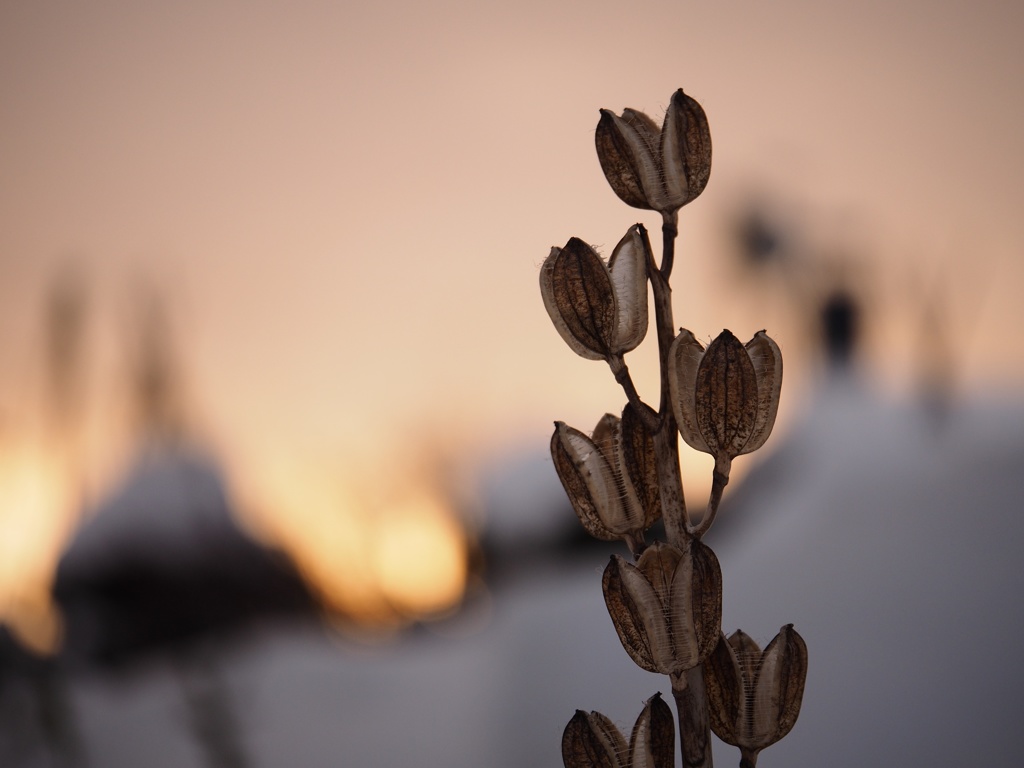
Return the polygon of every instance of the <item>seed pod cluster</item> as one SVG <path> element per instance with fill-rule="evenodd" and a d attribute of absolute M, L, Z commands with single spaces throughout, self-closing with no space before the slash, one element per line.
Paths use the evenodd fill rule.
<path fill-rule="evenodd" d="M 698 196 L 706 188 L 711 168 L 711 139 L 706 115 L 698 102 L 679 89 L 673 95 L 661 129 L 647 114 L 628 108 L 619 116 L 603 108 L 595 136 L 596 149 L 601 166 L 613 191 L 628 205 L 671 215 Z"/>
<path fill-rule="evenodd" d="M 542 300 L 554 327 L 570 349 L 585 359 L 606 360 L 627 398 L 621 417 L 605 413 L 590 435 L 557 421 L 549 445 L 555 470 L 583 528 L 597 539 L 625 542 L 635 562 L 613 554 L 603 574 L 602 589 L 613 626 L 627 654 L 644 670 L 669 675 L 677 707 L 683 768 L 711 768 L 710 730 L 741 750 L 741 767 L 754 768 L 759 751 L 786 735 L 798 717 L 807 669 L 806 645 L 790 624 L 763 651 L 744 632 L 722 635 L 722 575 L 716 555 L 701 539 L 715 520 L 734 459 L 762 447 L 772 431 L 779 406 L 783 359 L 777 343 L 762 330 L 744 345 L 726 329 L 705 348 L 688 329 L 675 330 L 669 281 L 674 259 L 679 209 L 696 199 L 707 186 L 711 167 L 711 137 L 705 112 L 682 88 L 674 93 L 661 126 L 642 112 L 629 108 L 619 114 L 603 109 L 594 135 L 598 159 L 612 191 L 629 206 L 662 213 L 665 244 L 661 264 L 656 264 L 644 226 L 632 225 L 605 262 L 592 246 L 575 237 L 550 251 L 539 274 Z M 672 768 L 675 729 L 670 708 L 656 695 L 647 701 L 628 741 L 609 719 L 598 712 L 578 711 L 563 732 L 562 751 L 565 768 Z M 648 326 L 648 283 L 652 288 L 661 372 L 658 410 L 642 400 L 623 358 L 644 340 Z M 716 458 L 705 515 L 693 520 L 686 510 L 678 461 L 679 435 L 688 446 Z M 645 537 L 661 517 L 667 541 L 646 542 Z"/>
<path fill-rule="evenodd" d="M 674 764 L 674 726 L 672 712 L 659 694 L 654 694 L 646 703 L 634 726 L 628 743 L 617 727 L 603 713 L 578 711 L 563 731 L 562 746 L 563 763 L 566 768 L 671 768 Z"/>
<path fill-rule="evenodd" d="M 710 548 L 693 539 L 685 550 L 658 541 L 646 549 L 634 565 L 614 554 L 605 570 L 602 584 L 606 604 L 619 638 L 630 657 L 643 669 L 668 675 L 678 675 L 701 664 L 714 649 L 721 631 L 722 581 L 718 560 Z"/>
<path fill-rule="evenodd" d="M 705 666 L 711 728 L 723 741 L 754 754 L 784 737 L 793 727 L 800 711 L 807 669 L 807 646 L 791 624 L 783 627 L 762 653 L 756 642 L 739 629 L 727 638 L 723 634 Z"/>
<path fill-rule="evenodd" d="M 661 509 L 653 440 L 632 406 L 627 404 L 621 418 L 608 413 L 599 421 L 591 438 L 562 422 L 556 422 L 550 445 L 551 454 L 558 476 L 577 515 L 585 530 L 596 538 L 609 541 L 623 539 L 633 552 L 639 552 L 643 545 L 643 533 L 660 517 Z"/>

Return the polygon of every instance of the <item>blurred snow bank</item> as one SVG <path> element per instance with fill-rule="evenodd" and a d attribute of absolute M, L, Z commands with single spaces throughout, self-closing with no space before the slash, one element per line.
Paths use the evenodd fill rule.
<path fill-rule="evenodd" d="M 765 765 L 1010 765 L 1016 763 L 1016 733 L 1024 663 L 1018 648 L 1024 627 L 1024 570 L 1020 562 L 1024 541 L 1024 403 L 975 400 L 938 414 L 916 403 L 883 403 L 854 381 L 840 378 L 823 392 L 788 441 L 754 470 L 721 513 L 730 523 L 718 549 L 725 579 L 724 631 L 739 629 L 767 642 L 782 624 L 793 622 L 809 644 L 810 664 L 802 714 L 792 734 L 764 754 Z"/>
<path fill-rule="evenodd" d="M 1024 541 L 1024 402 L 963 402 L 940 418 L 913 402 L 884 402 L 850 380 L 838 379 L 809 406 L 803 422 L 731 493 L 710 538 L 725 572 L 725 632 L 741 627 L 762 643 L 791 621 L 807 640 L 811 659 L 803 710 L 793 733 L 762 756 L 764 766 L 1014 765 L 1024 660 L 1018 650 L 1024 626 L 1022 548 Z M 599 582 L 606 551 L 568 550 L 563 558 L 535 558 L 494 585 L 487 622 L 475 630 L 469 616 L 376 647 L 343 643 L 316 626 L 300 624 L 265 631 L 212 651 L 226 700 L 232 704 L 247 766 L 313 768 L 346 765 L 417 766 L 560 766 L 560 733 L 576 709 L 601 710 L 628 729 L 647 696 L 667 688 L 663 679 L 636 668 L 620 647 L 603 604 Z M 180 670 L 154 659 L 119 677 L 84 671 L 60 681 L 84 764 L 109 768 L 203 766 L 203 755 L 189 737 Z M 540 447 L 536 457 L 517 462 L 508 480 L 490 481 L 493 508 L 534 507 L 537 495 L 548 498 L 553 472 Z M 54 749 L 18 743 L 0 722 L 0 765 L 47 766 Z M 518 529 L 510 519 L 495 528 L 510 540 L 538 535 L 544 523 L 536 518 Z M 716 759 L 723 765 L 736 764 L 732 749 L 716 743 Z"/>

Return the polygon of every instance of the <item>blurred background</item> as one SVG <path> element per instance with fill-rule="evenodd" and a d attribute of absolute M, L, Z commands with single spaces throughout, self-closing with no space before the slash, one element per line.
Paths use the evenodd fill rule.
<path fill-rule="evenodd" d="M 1024 445 L 1023 261 L 1023 8 L 1011 2 L 715 3 L 469 2 L 381 4 L 183 2 L 161 5 L 101 0 L 89 4 L 0 2 L 0 763 L 7 765 L 558 765 L 560 732 L 576 708 L 602 710 L 627 727 L 662 681 L 634 667 L 620 648 L 600 599 L 600 571 L 612 548 L 581 543 L 546 450 L 555 418 L 587 431 L 625 400 L 605 366 L 573 356 L 553 329 L 540 301 L 537 272 L 550 247 L 577 235 L 607 253 L 635 221 L 657 233 L 659 216 L 625 207 L 606 185 L 592 146 L 599 108 L 640 108 L 659 120 L 676 87 L 700 100 L 710 119 L 715 155 L 709 188 L 682 212 L 673 286 L 676 320 L 706 342 L 726 326 L 744 340 L 763 327 L 782 345 L 787 371 L 778 425 L 765 450 L 738 461 L 712 543 L 726 573 L 726 623 L 766 643 L 788 621 L 803 632 L 812 653 L 805 712 L 793 734 L 764 757 L 766 764 L 960 764 L 967 755 L 1008 765 L 1022 662 L 1010 650 L 1019 643 Z M 687 497 L 700 507 L 710 484 L 711 460 L 683 451 Z M 653 337 L 629 361 L 642 396 L 658 401 Z"/>

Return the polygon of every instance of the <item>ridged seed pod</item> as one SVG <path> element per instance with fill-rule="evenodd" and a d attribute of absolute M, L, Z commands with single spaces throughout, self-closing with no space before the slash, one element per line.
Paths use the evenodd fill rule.
<path fill-rule="evenodd" d="M 722 581 L 719 563 L 712 550 L 697 540 L 691 540 L 684 551 L 659 541 L 646 548 L 635 565 L 614 554 L 605 570 L 602 584 L 607 608 L 623 646 L 635 663 L 645 670 L 670 675 L 679 675 L 703 662 L 714 649 L 721 631 Z"/>
<path fill-rule="evenodd" d="M 743 750 L 749 764 L 754 765 L 757 752 L 776 742 L 789 733 L 796 721 L 800 710 L 807 670 L 807 646 L 791 624 L 783 627 L 763 652 L 749 636 L 738 630 L 728 638 L 722 635 L 714 651 L 705 664 L 705 681 L 707 688 L 711 727 L 722 740 Z"/>
<path fill-rule="evenodd" d="M 672 712 L 658 693 L 646 702 L 635 724 L 628 744 L 619 729 L 602 713 L 578 710 L 563 732 L 562 745 L 563 765 L 568 768 L 671 768 L 674 764 L 674 741 L 675 729 Z"/>
<path fill-rule="evenodd" d="M 603 108 L 595 137 L 596 149 L 602 169 L 613 190 L 629 206 L 653 210 L 670 215 L 697 197 L 706 186 L 711 170 L 711 139 L 706 115 L 698 102 L 679 89 L 673 95 L 661 129 L 647 114 L 628 108 L 619 116 Z"/>
<path fill-rule="evenodd" d="M 606 359 L 613 355 L 621 355 L 637 347 L 645 336 L 648 325 L 647 267 L 648 247 L 639 227 L 635 224 L 617 244 L 607 265 L 589 245 L 577 238 L 571 238 L 564 248 L 553 247 L 543 265 L 540 274 L 540 288 L 545 307 L 556 329 L 572 350 L 586 359 Z"/>
<path fill-rule="evenodd" d="M 577 516 L 588 533 L 601 540 L 625 540 L 633 552 L 642 548 L 643 534 L 660 516 L 661 510 L 654 454 L 653 440 L 631 406 L 627 404 L 621 419 L 608 413 L 599 421 L 591 438 L 562 422 L 556 422 L 550 445 L 552 458 L 556 471 Z"/>
<path fill-rule="evenodd" d="M 723 331 L 705 350 L 690 331 L 682 329 L 669 349 L 669 380 L 672 403 L 680 433 L 687 445 L 716 457 L 716 468 L 728 475 L 728 465 L 736 456 L 752 452 L 764 444 L 772 430 L 777 415 L 782 379 L 782 356 L 777 344 L 761 330 L 745 346 L 728 330 Z"/>

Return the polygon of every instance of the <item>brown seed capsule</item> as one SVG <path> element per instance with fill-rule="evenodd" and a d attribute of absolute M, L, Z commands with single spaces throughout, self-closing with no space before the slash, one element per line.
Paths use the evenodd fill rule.
<path fill-rule="evenodd" d="M 722 740 L 754 755 L 784 737 L 793 727 L 799 715 L 807 669 L 807 647 L 791 624 L 783 627 L 763 652 L 751 638 L 739 629 L 727 639 L 722 635 L 714 651 L 705 664 L 705 678 L 708 696 L 711 727 Z"/>
<path fill-rule="evenodd" d="M 672 403 L 681 435 L 689 446 L 716 456 L 718 469 L 728 475 L 728 465 L 734 457 L 757 450 L 767 440 L 776 419 L 782 380 L 782 356 L 777 344 L 761 330 L 744 346 L 730 331 L 723 331 L 705 350 L 689 330 L 682 329 L 669 350 L 669 379 Z"/>
<path fill-rule="evenodd" d="M 540 283 L 543 302 L 556 329 L 572 350 L 586 359 L 602 359 L 630 351 L 640 344 L 646 333 L 648 324 L 647 277 L 647 243 L 636 224 L 620 240 L 606 265 L 591 247 L 578 238 L 571 238 L 564 248 L 553 247 L 541 269 Z"/>
<path fill-rule="evenodd" d="M 643 532 L 657 520 L 661 511 L 654 456 L 653 440 L 631 406 L 627 405 L 621 419 L 608 413 L 599 421 L 591 438 L 561 422 L 556 422 L 550 445 L 552 457 L 559 478 L 579 519 L 588 533 L 602 540 L 626 540 L 632 552 L 641 549 Z"/>
<path fill-rule="evenodd" d="M 711 138 L 706 116 L 699 103 L 679 89 L 673 95 L 661 129 L 644 113 L 627 108 L 620 117 L 608 110 L 601 110 L 601 118 L 597 127 L 595 141 L 600 164 L 613 191 L 630 206 L 671 214 L 698 196 L 706 186 L 711 169 Z"/>
<path fill-rule="evenodd" d="M 645 549 L 635 566 L 615 554 L 605 570 L 602 584 L 607 607 L 621 642 L 629 655 L 643 669 L 664 674 L 679 674 L 700 664 L 714 649 L 721 631 L 722 585 L 720 566 L 712 550 L 697 540 L 691 540 L 684 552 L 671 545 L 658 542 Z"/>
<path fill-rule="evenodd" d="M 629 744 L 615 725 L 605 716 L 598 712 L 588 713 L 578 710 L 563 732 L 562 745 L 563 765 L 567 768 L 592 768 L 596 766 L 611 768 L 671 768 L 674 764 L 674 724 L 671 711 L 659 694 L 655 694 L 645 705 L 633 728 Z"/>
<path fill-rule="evenodd" d="M 638 411 L 630 403 L 623 408 L 621 419 L 621 440 L 619 441 L 625 473 L 631 480 L 638 493 L 645 515 L 645 529 L 661 518 L 662 511 L 659 480 L 653 435 L 645 425 Z"/>

